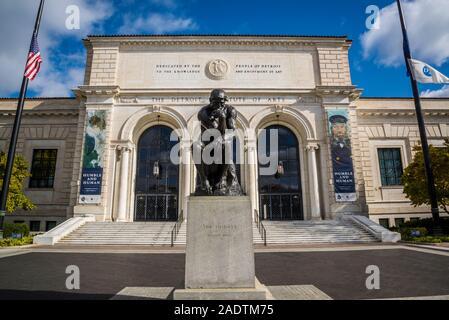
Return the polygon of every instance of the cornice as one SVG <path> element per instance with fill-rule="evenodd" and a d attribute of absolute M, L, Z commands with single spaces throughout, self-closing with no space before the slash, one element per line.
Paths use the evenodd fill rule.
<path fill-rule="evenodd" d="M 24 110 L 23 115 L 25 117 L 32 117 L 36 118 L 50 116 L 56 116 L 60 117 L 71 116 L 78 116 L 78 111 L 67 111 L 47 110 Z M 15 110 L 7 111 L 2 110 L 4 111 L 0 111 L 0 116 L 5 117 L 10 117 L 15 116 L 16 113 Z"/>
<path fill-rule="evenodd" d="M 351 100 L 352 101 L 359 99 L 363 91 L 363 90 L 358 88 L 355 86 L 317 86 L 315 91 L 318 96 L 322 97 L 340 95 L 348 96 Z"/>
<path fill-rule="evenodd" d="M 304 40 L 226 40 L 223 39 L 219 40 L 126 40 L 120 41 L 120 46 L 145 46 L 168 47 L 166 46 L 187 47 L 191 46 L 200 47 L 205 46 L 209 47 L 218 46 L 228 46 L 251 47 L 274 47 L 278 46 L 283 47 L 315 47 L 320 43 Z M 336 46 L 340 46 L 344 43 L 336 42 L 327 42 L 326 45 L 332 44 Z"/>
<path fill-rule="evenodd" d="M 356 108 L 358 116 L 367 117 L 378 117 L 382 116 L 387 117 L 407 117 L 405 116 L 411 117 L 416 115 L 417 114 L 413 111 L 405 111 L 403 110 L 399 111 L 395 110 L 389 111 L 382 111 L 378 110 L 374 111 L 358 110 Z M 427 111 L 423 112 L 425 117 L 426 116 L 431 116 L 436 117 L 449 116 L 449 111 L 440 111 L 436 110 L 434 111 Z"/>
<path fill-rule="evenodd" d="M 167 88 L 120 88 L 119 94 L 124 96 L 129 95 L 166 95 L 164 94 L 182 95 L 186 96 L 191 95 L 209 95 L 211 91 L 216 87 L 203 88 L 193 87 L 191 88 L 181 88 L 183 89 Z M 296 95 L 315 94 L 315 89 L 312 88 L 308 89 L 290 89 L 268 88 L 247 88 L 243 87 L 237 88 L 233 88 L 221 87 L 227 92 L 228 96 L 235 95 L 283 95 Z"/>
<path fill-rule="evenodd" d="M 120 93 L 120 87 L 116 85 L 112 86 L 90 86 L 82 85 L 84 86 L 79 86 L 77 90 L 76 88 L 74 91 L 77 96 L 85 97 L 90 96 L 115 96 Z"/>
<path fill-rule="evenodd" d="M 109 44 L 113 46 L 161 46 L 165 47 L 170 46 L 195 46 L 199 47 L 204 46 L 210 47 L 217 46 L 248 46 L 252 47 L 256 46 L 261 47 L 279 46 L 286 47 L 317 47 L 324 46 L 349 47 L 352 42 L 345 37 L 329 37 L 309 36 L 311 37 L 302 36 L 237 36 L 228 35 L 220 36 L 161 36 L 157 37 L 149 36 L 130 35 L 116 36 L 93 36 L 83 40 L 86 46 L 91 46 Z"/>

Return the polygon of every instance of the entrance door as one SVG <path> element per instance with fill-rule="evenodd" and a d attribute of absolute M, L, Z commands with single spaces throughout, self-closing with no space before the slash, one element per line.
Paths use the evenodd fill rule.
<path fill-rule="evenodd" d="M 268 220 L 303 220 L 302 195 L 300 179 L 300 169 L 298 140 L 292 131 L 284 126 L 276 125 L 266 128 L 267 146 L 266 155 L 270 149 L 270 132 L 274 130 L 278 130 L 278 158 L 280 167 L 284 169 L 282 174 L 282 170 L 275 174 L 269 176 L 260 174 L 260 168 L 267 167 L 270 165 L 263 165 L 259 164 L 259 192 L 260 218 Z"/>
<path fill-rule="evenodd" d="M 138 143 L 137 160 L 137 171 L 135 195 L 135 221 L 176 221 L 178 217 L 179 169 L 179 165 L 171 163 L 170 156 L 171 150 L 179 141 L 170 141 L 170 136 L 173 130 L 167 126 L 159 125 L 147 129 L 142 135 Z"/>

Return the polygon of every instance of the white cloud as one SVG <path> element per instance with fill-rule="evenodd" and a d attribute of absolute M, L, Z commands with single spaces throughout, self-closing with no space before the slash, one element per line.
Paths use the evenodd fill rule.
<path fill-rule="evenodd" d="M 84 56 L 82 48 L 81 38 L 94 31 L 101 30 L 101 23 L 114 12 L 104 1 L 78 0 L 47 0 L 44 9 L 38 40 L 44 62 L 43 62 L 40 73 L 34 81 L 30 82 L 29 88 L 41 96 L 64 96 L 70 94 L 70 89 L 82 84 Z M 39 1 L 19 0 L 2 0 L 0 14 L 0 39 L 2 39 L 2 47 L 0 55 L 0 76 L 8 81 L 0 81 L 0 96 L 9 96 L 19 90 L 38 5 Z M 80 10 L 80 30 L 69 30 L 64 26 L 67 18 L 66 9 L 68 5 L 77 5 Z M 74 47 L 65 50 L 70 52 L 65 60 L 57 51 L 61 42 L 68 38 Z"/>
<path fill-rule="evenodd" d="M 84 74 L 84 69 L 82 68 L 73 67 L 63 71 L 58 71 L 51 73 L 45 74 L 44 76 L 33 82 L 33 90 L 39 92 L 39 96 L 45 97 L 66 96 L 70 95 L 70 90 L 82 84 L 83 84 Z"/>
<path fill-rule="evenodd" d="M 151 0 L 152 3 L 158 5 L 168 8 L 175 8 L 179 5 L 178 4 L 176 0 Z"/>
<path fill-rule="evenodd" d="M 409 39 L 413 56 L 430 64 L 440 66 L 449 60 L 449 0 L 413 0 L 415 1 L 402 2 L 408 29 Z M 402 36 L 396 2 L 382 9 L 380 13 L 380 28 L 377 30 L 370 30 L 361 35 L 361 40 L 365 59 L 373 56 L 377 63 L 387 66 L 397 66 L 404 63 L 402 45 Z"/>
<path fill-rule="evenodd" d="M 149 33 L 160 34 L 177 32 L 179 31 L 194 30 L 198 28 L 197 24 L 190 18 L 184 18 L 178 17 L 170 13 L 167 14 L 153 13 L 145 17 L 138 17 L 136 18 L 130 15 L 126 15 L 124 19 L 124 23 L 120 29 L 119 28 L 119 33 L 125 34 L 140 33 Z"/>
<path fill-rule="evenodd" d="M 441 88 L 442 89 L 436 90 L 428 90 L 424 91 L 421 93 L 421 97 L 436 98 L 443 98 L 441 97 L 449 98 L 449 85 L 446 85 Z"/>

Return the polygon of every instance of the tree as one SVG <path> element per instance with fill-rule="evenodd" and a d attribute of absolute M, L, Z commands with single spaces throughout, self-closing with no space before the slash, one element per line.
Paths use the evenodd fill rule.
<path fill-rule="evenodd" d="M 6 211 L 10 213 L 14 212 L 18 208 L 26 210 L 32 210 L 35 206 L 25 195 L 23 192 L 23 183 L 26 177 L 31 176 L 28 170 L 28 164 L 26 160 L 20 155 L 16 155 L 15 157 L 10 183 L 6 206 Z M 7 156 L 4 152 L 0 152 L 0 189 L 3 184 L 3 178 L 6 164 Z"/>
<path fill-rule="evenodd" d="M 416 153 L 412 163 L 405 169 L 402 178 L 402 182 L 404 186 L 404 192 L 415 207 L 422 205 L 430 205 L 430 198 L 428 192 L 422 148 L 418 146 L 413 149 Z M 433 146 L 429 146 L 429 151 L 435 183 L 438 203 L 440 208 L 447 213 L 449 213 L 448 207 L 449 205 L 449 139 L 446 139 L 444 148 L 438 148 Z"/>

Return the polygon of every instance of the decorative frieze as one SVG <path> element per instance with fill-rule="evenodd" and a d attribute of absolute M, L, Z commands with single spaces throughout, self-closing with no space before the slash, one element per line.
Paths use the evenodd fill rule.
<path fill-rule="evenodd" d="M 319 104 L 323 101 L 321 97 L 314 95 L 286 95 L 280 94 L 278 95 L 233 95 L 229 97 L 229 104 L 234 105 L 271 105 L 275 106 L 284 105 L 291 105 L 298 104 L 302 105 L 307 104 Z M 171 96 L 165 95 L 156 95 L 150 96 L 143 93 L 139 95 L 127 96 L 118 96 L 115 103 L 122 105 L 161 105 L 205 105 L 209 103 L 209 95 L 187 95 L 181 96 L 175 95 Z"/>
<path fill-rule="evenodd" d="M 357 112 L 359 116 L 364 117 L 412 117 L 416 116 L 415 112 L 413 111 L 380 111 L 382 110 L 374 111 L 366 111 L 362 110 Z M 449 116 L 449 112 L 435 111 L 429 111 L 424 113 L 425 116 L 431 116 L 438 117 Z"/>
<path fill-rule="evenodd" d="M 208 39 L 193 39 L 189 40 L 185 39 L 173 39 L 162 40 L 154 39 L 126 39 L 120 40 L 120 47 L 136 46 L 167 47 L 190 47 L 215 46 L 258 47 L 316 47 L 318 43 L 325 43 L 330 46 L 344 46 L 348 43 L 346 39 L 330 39 L 318 38 L 313 40 L 309 39 L 294 38 L 278 40 L 254 39 Z M 102 39 L 95 38 L 96 39 L 89 39 L 96 42 Z"/>
<path fill-rule="evenodd" d="M 125 104 L 135 104 L 139 103 L 139 99 L 136 97 L 128 97 L 120 96 L 118 99 L 118 103 Z"/>

